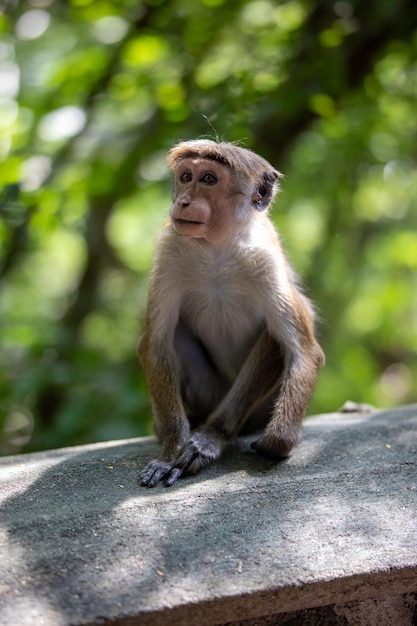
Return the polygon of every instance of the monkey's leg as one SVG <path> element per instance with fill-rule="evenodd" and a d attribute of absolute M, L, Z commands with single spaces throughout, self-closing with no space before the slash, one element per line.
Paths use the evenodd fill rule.
<path fill-rule="evenodd" d="M 282 355 L 278 344 L 264 331 L 258 340 L 232 387 L 223 399 L 218 408 L 214 411 L 205 424 L 192 433 L 180 452 L 175 462 L 175 466 L 165 484 L 170 485 L 181 475 L 192 475 L 196 473 L 219 457 L 225 448 L 231 443 L 250 414 L 270 397 L 272 387 L 279 388 L 279 375 L 282 369 Z"/>
<path fill-rule="evenodd" d="M 271 414 L 275 400 L 279 393 L 281 378 L 284 368 L 284 356 L 281 346 L 264 329 L 246 360 L 238 376 L 226 397 L 209 418 L 207 426 L 223 433 L 226 438 L 233 440 L 244 429 L 248 432 L 264 427 Z"/>
<path fill-rule="evenodd" d="M 309 343 L 305 342 L 302 348 L 294 354 L 287 349 L 287 353 L 265 330 L 256 343 L 231 389 L 219 406 L 210 417 L 204 428 L 207 434 L 215 432 L 215 437 L 223 436 L 226 441 L 234 438 L 242 428 L 250 415 L 256 414 L 262 406 L 271 407 L 270 418 L 263 435 L 253 446 L 259 452 L 275 458 L 286 458 L 297 441 L 300 433 L 302 420 L 306 412 L 323 359 L 321 348 L 314 341 Z M 193 470 L 193 461 L 187 469 L 187 474 Z M 189 439 L 183 448 L 190 445 Z"/>
<path fill-rule="evenodd" d="M 184 403 L 192 416 L 196 418 L 197 424 L 205 420 L 219 404 L 231 385 L 220 373 L 217 369 L 204 345 L 185 324 L 180 323 L 175 333 L 175 351 L 179 365 L 179 372 L 181 392 Z"/>

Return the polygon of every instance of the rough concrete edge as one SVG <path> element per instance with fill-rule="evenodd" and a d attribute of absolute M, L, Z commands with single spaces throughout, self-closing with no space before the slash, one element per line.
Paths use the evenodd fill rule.
<path fill-rule="evenodd" d="M 138 613 L 134 616 L 128 616 L 110 621 L 98 622 L 112 626 L 188 626 L 195 623 L 205 626 L 218 626 L 243 620 L 257 619 L 271 615 L 294 612 L 333 605 L 342 606 L 349 603 L 386 597 L 395 597 L 417 592 L 417 568 L 408 566 L 404 568 L 394 568 L 383 571 L 297 585 L 269 589 L 258 592 L 219 598 L 196 604 L 187 604 L 154 612 Z M 86 626 L 97 626 L 97 622 L 92 622 Z"/>

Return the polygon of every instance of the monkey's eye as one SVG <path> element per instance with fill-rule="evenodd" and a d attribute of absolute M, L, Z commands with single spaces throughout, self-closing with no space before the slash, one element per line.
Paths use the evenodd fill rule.
<path fill-rule="evenodd" d="M 216 176 L 214 174 L 210 173 L 206 173 L 199 181 L 207 185 L 212 185 L 216 184 L 218 180 Z"/>
<path fill-rule="evenodd" d="M 189 182 L 192 180 L 192 176 L 191 172 L 187 171 L 182 174 L 181 174 L 180 178 L 181 182 Z"/>

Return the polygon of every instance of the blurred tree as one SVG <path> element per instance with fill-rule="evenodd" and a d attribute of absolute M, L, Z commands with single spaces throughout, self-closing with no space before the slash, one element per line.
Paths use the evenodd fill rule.
<path fill-rule="evenodd" d="M 154 238 L 169 205 L 170 183 L 164 160 L 167 149 L 177 140 L 206 135 L 241 141 L 262 154 L 285 172 L 284 189 L 274 213 L 288 250 L 320 312 L 320 331 L 327 359 L 310 411 L 332 411 L 349 398 L 382 406 L 417 401 L 417 246 L 416 177 L 417 5 L 411 0 L 388 1 L 239 0 L 230 4 L 222 0 L 70 0 L 0 1 L 0 289 L 1 341 L 0 364 L 0 426 L 3 453 L 149 433 L 150 415 L 145 386 L 135 356 Z"/>

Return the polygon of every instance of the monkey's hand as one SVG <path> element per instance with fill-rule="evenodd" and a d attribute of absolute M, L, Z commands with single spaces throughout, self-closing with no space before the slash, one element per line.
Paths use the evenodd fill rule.
<path fill-rule="evenodd" d="M 140 475 L 141 484 L 144 486 L 153 487 L 157 485 L 161 480 L 169 476 L 172 471 L 174 467 L 175 461 L 169 461 L 161 459 L 158 459 L 151 461 Z"/>
<path fill-rule="evenodd" d="M 183 447 L 178 456 L 175 462 L 175 466 L 166 482 L 168 486 L 172 485 L 178 477 L 185 475 L 195 475 L 202 469 L 219 457 L 223 450 L 226 442 L 214 432 L 195 431 L 191 435 L 189 439 Z"/>
<path fill-rule="evenodd" d="M 141 473 L 141 484 L 150 487 L 154 487 L 163 479 L 166 486 L 171 486 L 180 476 L 194 475 L 219 457 L 227 442 L 215 433 L 209 432 L 194 431 L 191 435 L 189 439 L 182 448 L 174 461 L 159 460 L 151 461 L 145 470 Z"/>
<path fill-rule="evenodd" d="M 261 454 L 270 457 L 280 459 L 286 458 L 289 456 L 292 449 L 297 442 L 298 438 L 297 436 L 281 436 L 269 433 L 264 433 L 259 439 L 251 444 L 251 447 Z"/>

